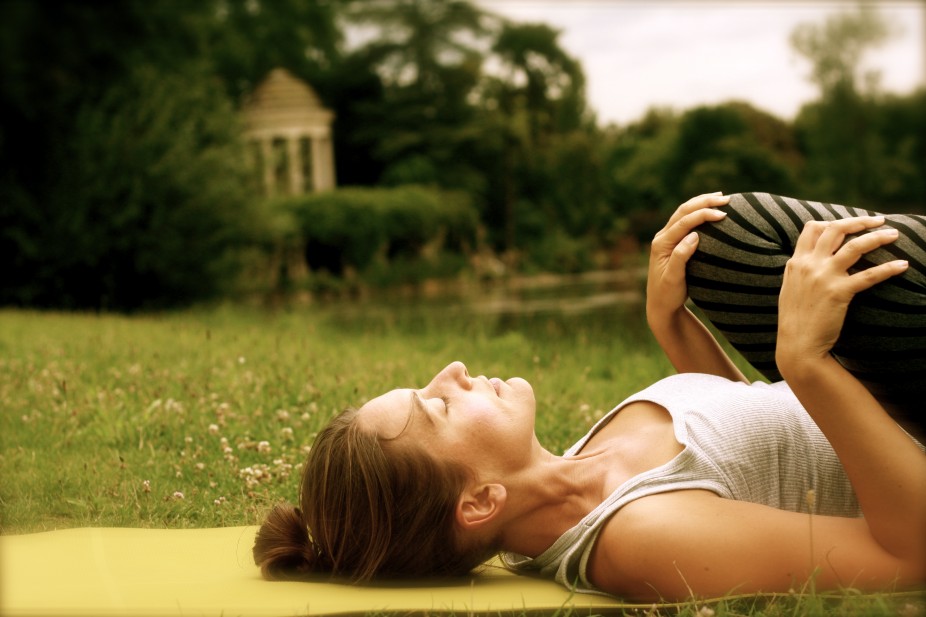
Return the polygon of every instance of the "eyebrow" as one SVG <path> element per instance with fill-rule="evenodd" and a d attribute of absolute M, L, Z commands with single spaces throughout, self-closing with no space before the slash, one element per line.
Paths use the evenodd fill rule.
<path fill-rule="evenodd" d="M 430 424 L 434 425 L 434 420 L 428 412 L 426 407 L 424 403 L 417 393 L 414 390 L 411 394 L 413 412 L 416 410 L 427 419 Z"/>

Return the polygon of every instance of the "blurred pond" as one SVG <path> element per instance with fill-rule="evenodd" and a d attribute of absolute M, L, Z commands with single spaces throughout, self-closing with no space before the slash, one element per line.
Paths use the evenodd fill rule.
<path fill-rule="evenodd" d="M 434 333 L 448 327 L 462 328 L 475 334 L 520 331 L 540 335 L 562 336 L 565 332 L 608 332 L 618 325 L 623 331 L 630 327 L 646 334 L 644 297 L 645 268 L 630 268 L 621 270 L 593 272 L 571 275 L 546 275 L 513 277 L 502 280 L 459 283 L 452 285 L 425 285 L 414 290 L 394 290 L 370 292 L 357 300 L 323 303 L 328 320 L 341 328 L 371 330 L 391 329 L 424 334 Z"/>
<path fill-rule="evenodd" d="M 627 269 L 623 270 L 590 272 L 574 275 L 545 275 L 512 279 L 501 284 L 487 284 L 480 290 L 464 298 L 464 306 L 478 314 L 539 314 L 547 313 L 582 314 L 642 303 L 644 298 L 645 280 L 645 269 Z"/>

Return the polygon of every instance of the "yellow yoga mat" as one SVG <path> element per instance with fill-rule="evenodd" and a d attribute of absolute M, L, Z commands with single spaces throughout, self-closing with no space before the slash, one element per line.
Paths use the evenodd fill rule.
<path fill-rule="evenodd" d="M 323 582 L 265 582 L 250 557 L 256 526 L 211 529 L 179 530 L 104 528 L 73 529 L 0 537 L 0 616 L 132 616 L 192 615 L 284 617 L 314 615 L 453 613 L 457 615 L 548 613 L 562 607 L 574 607 L 578 614 L 601 614 L 627 605 L 603 595 L 573 595 L 554 582 L 515 575 L 491 564 L 482 572 L 464 580 L 433 584 L 362 587 Z"/>

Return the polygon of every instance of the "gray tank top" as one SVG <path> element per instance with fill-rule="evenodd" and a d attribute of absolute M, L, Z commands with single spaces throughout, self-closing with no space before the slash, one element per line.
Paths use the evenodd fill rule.
<path fill-rule="evenodd" d="M 831 446 L 784 382 L 745 384 L 710 375 L 686 373 L 671 376 L 628 398 L 602 418 L 589 433 L 564 453 L 566 457 L 577 455 L 591 437 L 627 404 L 638 401 L 648 401 L 664 407 L 671 414 L 676 438 L 684 450 L 666 464 L 638 475 L 625 482 L 578 524 L 559 537 L 545 552 L 533 559 L 512 553 L 501 553 L 502 563 L 514 570 L 535 571 L 577 591 L 598 592 L 586 577 L 587 562 L 595 541 L 604 524 L 625 504 L 644 496 L 685 489 L 709 490 L 725 498 L 762 504 L 789 511 L 808 512 L 807 491 L 813 488 L 815 495 L 814 513 L 857 518 L 861 512 L 852 487 Z"/>

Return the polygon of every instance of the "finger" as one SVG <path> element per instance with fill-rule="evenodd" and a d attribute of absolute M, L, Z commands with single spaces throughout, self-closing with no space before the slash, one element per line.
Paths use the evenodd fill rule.
<path fill-rule="evenodd" d="M 903 273 L 907 270 L 909 265 L 907 261 L 903 260 L 897 260 L 871 267 L 853 274 L 848 277 L 848 288 L 854 295 L 867 289 L 892 277 Z"/>
<path fill-rule="evenodd" d="M 825 229 L 818 239 L 815 249 L 822 255 L 832 255 L 843 246 L 846 235 L 877 227 L 884 224 L 883 216 L 866 216 L 846 218 L 828 222 Z"/>
<path fill-rule="evenodd" d="M 680 241 L 674 248 L 669 256 L 663 276 L 663 280 L 670 283 L 677 283 L 685 280 L 686 276 L 685 268 L 687 263 L 696 250 L 699 240 L 697 232 L 691 232 Z"/>
<path fill-rule="evenodd" d="M 806 222 L 795 246 L 794 254 L 797 255 L 817 249 L 826 255 L 832 255 L 842 245 L 845 235 L 881 225 L 885 222 L 883 216 L 865 216 L 863 217 L 852 217 L 830 221 L 821 221 L 811 220 Z M 826 234 L 822 244 L 820 239 Z"/>
<path fill-rule="evenodd" d="M 660 240 L 674 246 L 680 242 L 698 226 L 708 221 L 719 221 L 726 217 L 726 213 L 722 211 L 709 208 L 696 210 L 683 216 L 675 222 L 669 225 L 660 232 L 659 237 Z"/>
<path fill-rule="evenodd" d="M 699 235 L 695 232 L 689 232 L 676 246 L 672 253 L 672 258 L 681 260 L 683 264 L 687 263 L 696 250 L 699 242 Z"/>
<path fill-rule="evenodd" d="M 850 240 L 837 250 L 834 256 L 835 263 L 841 270 L 846 270 L 853 265 L 865 254 L 894 241 L 899 237 L 899 231 L 893 228 L 888 227 L 860 235 Z"/>
<path fill-rule="evenodd" d="M 806 222 L 795 244 L 794 256 L 799 256 L 805 253 L 809 253 L 813 251 L 819 238 L 827 227 L 827 222 L 811 220 Z"/>
<path fill-rule="evenodd" d="M 666 226 L 666 228 L 676 223 L 685 216 L 701 209 L 713 207 L 720 207 L 728 204 L 730 200 L 730 196 L 726 196 L 719 192 L 714 193 L 704 194 L 690 199 L 679 206 L 669 219 Z"/>

